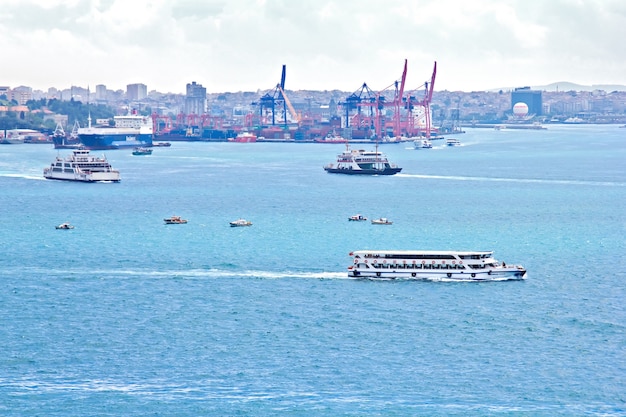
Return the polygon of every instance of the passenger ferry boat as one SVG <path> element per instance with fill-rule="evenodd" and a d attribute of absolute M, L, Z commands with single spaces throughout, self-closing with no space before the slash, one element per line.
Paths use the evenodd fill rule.
<path fill-rule="evenodd" d="M 346 146 L 346 150 L 337 156 L 337 164 L 329 164 L 324 167 L 324 170 L 329 173 L 337 173 L 353 175 L 393 175 L 400 172 L 402 168 L 390 163 L 385 155 L 377 150 L 377 146 L 375 151 L 355 150 L 351 150 L 348 143 Z"/>
<path fill-rule="evenodd" d="M 114 122 L 115 126 L 98 126 L 92 127 L 91 122 L 91 116 L 88 117 L 88 127 L 84 128 L 79 128 L 77 134 L 82 146 L 88 149 L 94 150 L 126 148 L 147 147 L 152 146 L 153 134 L 153 124 L 150 117 L 133 114 L 122 116 L 114 116 Z"/>
<path fill-rule="evenodd" d="M 48 179 L 88 182 L 105 181 L 120 182 L 120 174 L 118 170 L 114 170 L 105 157 L 96 157 L 89 154 L 89 150 L 83 149 L 77 149 L 67 158 L 58 157 L 51 163 L 50 167 L 45 168 L 43 172 L 44 177 Z"/>
<path fill-rule="evenodd" d="M 348 269 L 349 277 L 381 279 L 416 279 L 460 281 L 486 281 L 521 280 L 526 278 L 526 269 L 520 265 L 508 265 L 493 258 L 493 251 L 414 251 L 410 250 L 382 251 L 359 250 L 350 253 L 354 263 Z"/>

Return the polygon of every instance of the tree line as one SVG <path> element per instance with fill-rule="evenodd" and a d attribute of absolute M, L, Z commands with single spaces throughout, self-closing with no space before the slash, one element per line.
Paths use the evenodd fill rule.
<path fill-rule="evenodd" d="M 46 109 L 56 114 L 64 115 L 68 115 L 68 126 L 73 126 L 76 121 L 82 126 L 86 126 L 89 114 L 93 120 L 98 119 L 107 119 L 112 120 L 114 115 L 116 114 L 114 108 L 101 104 L 85 104 L 79 101 L 73 99 L 66 101 L 42 98 L 38 100 L 28 100 L 25 105 L 29 111 L 8 111 L 0 113 L 0 129 L 32 129 L 50 133 L 55 129 L 56 123 L 50 119 L 44 121 L 44 110 Z M 0 95 L 0 106 L 7 106 L 9 109 L 19 104 L 14 100 L 8 100 L 6 95 Z"/>

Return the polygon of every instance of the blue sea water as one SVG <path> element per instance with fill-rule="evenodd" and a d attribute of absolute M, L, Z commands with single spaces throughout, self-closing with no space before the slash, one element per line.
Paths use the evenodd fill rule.
<path fill-rule="evenodd" d="M 358 177 L 327 174 L 321 168 L 342 151 L 343 145 L 317 144 L 175 142 L 171 148 L 156 148 L 151 156 L 134 157 L 129 150 L 107 151 L 106 156 L 123 177 L 120 184 L 84 184 L 43 180 L 41 171 L 60 153 L 48 145 L 10 145 L 0 147 L 1 266 L 0 315 L 0 416 L 200 416 L 362 416 L 626 416 L 626 214 L 626 130 L 613 126 L 550 126 L 546 131 L 470 129 L 458 137 L 464 146 L 449 149 L 436 141 L 433 150 L 414 150 L 407 144 L 382 145 L 382 150 L 404 170 L 391 177 Z M 496 259 L 525 265 L 529 273 L 526 281 L 467 283 L 348 280 L 349 252 L 360 249 L 494 250 Z M 393 219 L 392 227 L 346 221 L 355 213 Z M 190 220 L 186 225 L 163 225 L 163 219 L 175 214 Z M 242 217 L 254 222 L 250 228 L 230 228 L 227 222 Z M 75 230 L 55 230 L 54 226 L 67 220 Z"/>

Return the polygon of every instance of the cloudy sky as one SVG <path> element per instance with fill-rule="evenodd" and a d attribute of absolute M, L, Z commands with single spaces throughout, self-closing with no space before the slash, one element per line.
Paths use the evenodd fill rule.
<path fill-rule="evenodd" d="M 0 71 L 0 85 L 13 87 L 24 85 L 39 89 L 105 84 L 109 89 L 125 89 L 129 83 L 145 83 L 150 91 L 183 93 L 187 82 L 195 81 L 204 85 L 209 93 L 269 90 L 279 82 L 282 65 L 287 65 L 286 90 L 329 90 L 356 91 L 365 82 L 373 90 L 383 90 L 401 77 L 404 61 L 408 59 L 407 89 L 416 89 L 430 78 L 435 60 L 438 68 L 435 89 L 468 91 L 545 84 L 566 81 L 587 85 L 602 84 L 626 84 L 626 1 L 621 0 L 0 0 L 0 39 L 3 65 Z"/>

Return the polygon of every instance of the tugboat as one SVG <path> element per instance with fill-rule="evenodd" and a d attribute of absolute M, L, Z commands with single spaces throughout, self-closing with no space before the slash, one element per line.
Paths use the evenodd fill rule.
<path fill-rule="evenodd" d="M 352 175 L 394 175 L 403 169 L 390 163 L 385 155 L 378 151 L 378 145 L 375 151 L 355 150 L 351 150 L 348 143 L 346 145 L 346 150 L 337 156 L 337 164 L 329 164 L 324 166 L 324 170 L 329 173 L 336 173 Z"/>

